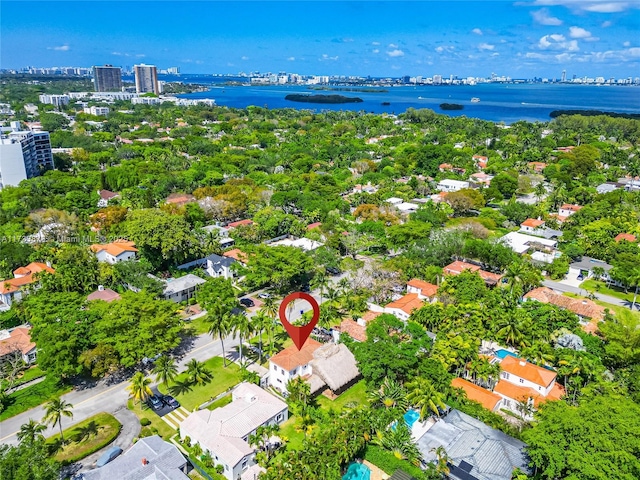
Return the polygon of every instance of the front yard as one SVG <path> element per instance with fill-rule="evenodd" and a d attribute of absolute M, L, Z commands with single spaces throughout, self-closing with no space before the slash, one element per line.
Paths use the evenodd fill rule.
<path fill-rule="evenodd" d="M 624 293 L 624 289 L 613 286 L 609 286 L 604 282 L 590 279 L 580 283 L 580 288 L 581 288 L 590 292 L 606 295 L 625 301 L 632 302 L 634 295 L 634 289 L 629 289 L 628 293 Z"/>
<path fill-rule="evenodd" d="M 138 419 L 147 418 L 150 422 L 150 424 L 141 428 L 140 437 L 150 436 L 156 434 L 160 435 L 163 439 L 167 441 L 175 434 L 175 430 L 169 425 L 150 408 L 144 403 L 136 403 L 132 400 L 129 400 L 127 405 L 128 409 L 135 413 Z"/>
<path fill-rule="evenodd" d="M 0 415 L 0 421 L 12 417 L 60 396 L 70 391 L 72 387 L 59 384 L 56 379 L 48 377 L 44 381 L 14 392 L 8 395 L 6 403 L 7 407 Z"/>

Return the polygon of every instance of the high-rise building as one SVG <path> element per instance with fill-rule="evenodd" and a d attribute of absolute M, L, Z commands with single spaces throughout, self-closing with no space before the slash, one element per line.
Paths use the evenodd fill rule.
<path fill-rule="evenodd" d="M 21 131 L 19 122 L 12 122 L 11 128 L 3 128 L 0 137 L 0 190 L 6 186 L 16 186 L 23 180 L 37 176 L 43 172 L 54 167 L 50 141 L 49 132 L 41 132 Z"/>
<path fill-rule="evenodd" d="M 562 76 L 561 80 L 563 83 L 566 82 L 566 70 L 563 70 L 562 72 Z"/>
<path fill-rule="evenodd" d="M 160 92 L 158 83 L 156 66 L 142 64 L 140 65 L 135 65 L 134 68 L 136 87 L 136 93 L 149 93 L 159 94 Z"/>
<path fill-rule="evenodd" d="M 94 76 L 94 81 L 95 91 L 99 92 L 118 91 L 122 91 L 122 76 L 120 67 L 114 67 L 111 65 L 106 65 L 102 66 L 93 66 Z"/>

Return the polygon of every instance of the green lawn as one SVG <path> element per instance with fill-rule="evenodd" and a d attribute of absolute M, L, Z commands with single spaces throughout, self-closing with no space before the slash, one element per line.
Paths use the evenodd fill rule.
<path fill-rule="evenodd" d="M 207 409 L 212 410 L 225 406 L 232 402 L 233 398 L 233 396 L 231 395 L 227 395 L 217 400 L 208 406 Z"/>
<path fill-rule="evenodd" d="M 227 368 L 223 367 L 223 359 L 220 357 L 213 357 L 205 362 L 206 367 L 213 373 L 213 380 L 209 383 L 205 385 L 194 385 L 190 392 L 174 396 L 186 409 L 192 411 L 208 400 L 226 391 L 237 384 L 241 382 L 240 368 L 237 364 L 227 361 Z M 183 373 L 177 376 L 177 381 L 184 381 L 187 377 L 187 373 Z M 158 389 L 164 394 L 168 393 L 165 385 L 159 385 Z M 175 383 L 170 381 L 169 386 L 169 391 Z"/>
<path fill-rule="evenodd" d="M 13 386 L 16 387 L 46 375 L 46 373 L 36 365 L 31 367 L 24 370 L 19 377 L 15 382 Z"/>
<path fill-rule="evenodd" d="M 277 435 L 287 440 L 287 450 L 298 450 L 302 447 L 302 443 L 304 438 L 304 434 L 301 430 L 300 432 L 296 431 L 296 417 L 291 417 L 280 426 L 280 431 Z"/>
<path fill-rule="evenodd" d="M 160 435 L 164 440 L 168 440 L 177 432 L 163 420 L 150 408 L 144 403 L 134 403 L 133 400 L 129 400 L 127 406 L 139 419 L 146 418 L 152 423 L 150 425 L 141 428 L 140 437 L 149 436 L 156 434 Z"/>
<path fill-rule="evenodd" d="M 611 296 L 619 299 L 631 302 L 633 302 L 634 292 L 630 290 L 629 293 L 625 293 L 623 289 L 613 286 L 607 286 L 605 282 L 590 279 L 585 281 L 580 284 L 580 288 L 584 289 L 591 292 L 598 293 Z"/>
<path fill-rule="evenodd" d="M 207 317 L 206 315 L 189 321 L 184 322 L 186 328 L 191 329 L 194 335 L 198 335 L 208 333 L 210 324 L 206 321 Z"/>
<path fill-rule="evenodd" d="M 60 385 L 54 378 L 48 378 L 41 382 L 8 395 L 7 407 L 0 415 L 0 421 L 4 420 L 38 406 L 62 395 L 70 391 L 72 387 L 64 385 Z"/>
<path fill-rule="evenodd" d="M 613 315 L 618 316 L 620 315 L 620 312 L 627 312 L 640 320 L 640 312 L 636 311 L 631 311 L 629 308 L 604 302 L 599 300 L 595 300 L 594 302 L 599 305 L 605 308 L 610 310 Z M 565 292 L 564 295 L 573 298 L 582 299 L 586 297 L 575 294 L 569 292 Z"/>
<path fill-rule="evenodd" d="M 110 414 L 104 413 L 100 413 L 83 421 L 78 424 L 63 431 L 65 441 L 67 442 L 63 448 L 56 453 L 55 459 L 65 464 L 69 464 L 77 461 L 99 450 L 112 442 L 117 438 L 122 426 L 118 420 Z M 60 434 L 57 434 L 47 439 L 47 444 L 54 446 L 60 439 Z"/>
<path fill-rule="evenodd" d="M 365 380 L 361 380 L 343 393 L 333 401 L 322 395 L 318 396 L 318 402 L 321 407 L 326 410 L 334 409 L 340 411 L 348 404 L 366 405 L 368 404 L 366 392 Z"/>

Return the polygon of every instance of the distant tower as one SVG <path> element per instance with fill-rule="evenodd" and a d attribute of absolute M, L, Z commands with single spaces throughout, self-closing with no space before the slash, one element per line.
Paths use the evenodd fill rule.
<path fill-rule="evenodd" d="M 135 65 L 134 68 L 136 88 L 137 93 L 149 93 L 159 94 L 160 92 L 157 76 L 157 66 L 141 64 L 142 65 Z"/>
<path fill-rule="evenodd" d="M 566 82 L 566 70 L 563 70 L 562 73 L 562 78 L 561 80 L 563 83 Z"/>
<path fill-rule="evenodd" d="M 94 76 L 94 81 L 95 91 L 99 92 L 120 91 L 122 90 L 121 69 L 118 67 L 114 67 L 111 65 L 107 65 L 103 66 L 93 66 Z"/>

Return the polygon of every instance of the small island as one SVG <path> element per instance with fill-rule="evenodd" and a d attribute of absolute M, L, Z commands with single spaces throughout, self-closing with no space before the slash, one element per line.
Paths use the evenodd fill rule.
<path fill-rule="evenodd" d="M 285 100 L 308 103 L 331 104 L 354 103 L 359 103 L 364 101 L 361 98 L 355 97 L 348 97 L 340 95 L 316 95 L 294 94 L 290 94 L 285 97 Z"/>
<path fill-rule="evenodd" d="M 380 104 L 384 106 L 389 106 L 390 104 L 390 102 L 385 102 L 387 101 L 383 102 Z"/>
<path fill-rule="evenodd" d="M 439 105 L 439 106 L 441 110 L 461 110 L 465 107 L 464 106 L 460 104 L 447 103 L 443 103 Z"/>
<path fill-rule="evenodd" d="M 571 115 L 594 116 L 600 116 L 602 115 L 617 118 L 635 119 L 636 120 L 640 119 L 640 114 L 628 113 L 611 112 L 595 110 L 567 110 L 552 110 L 549 115 L 552 119 L 562 115 Z"/>

